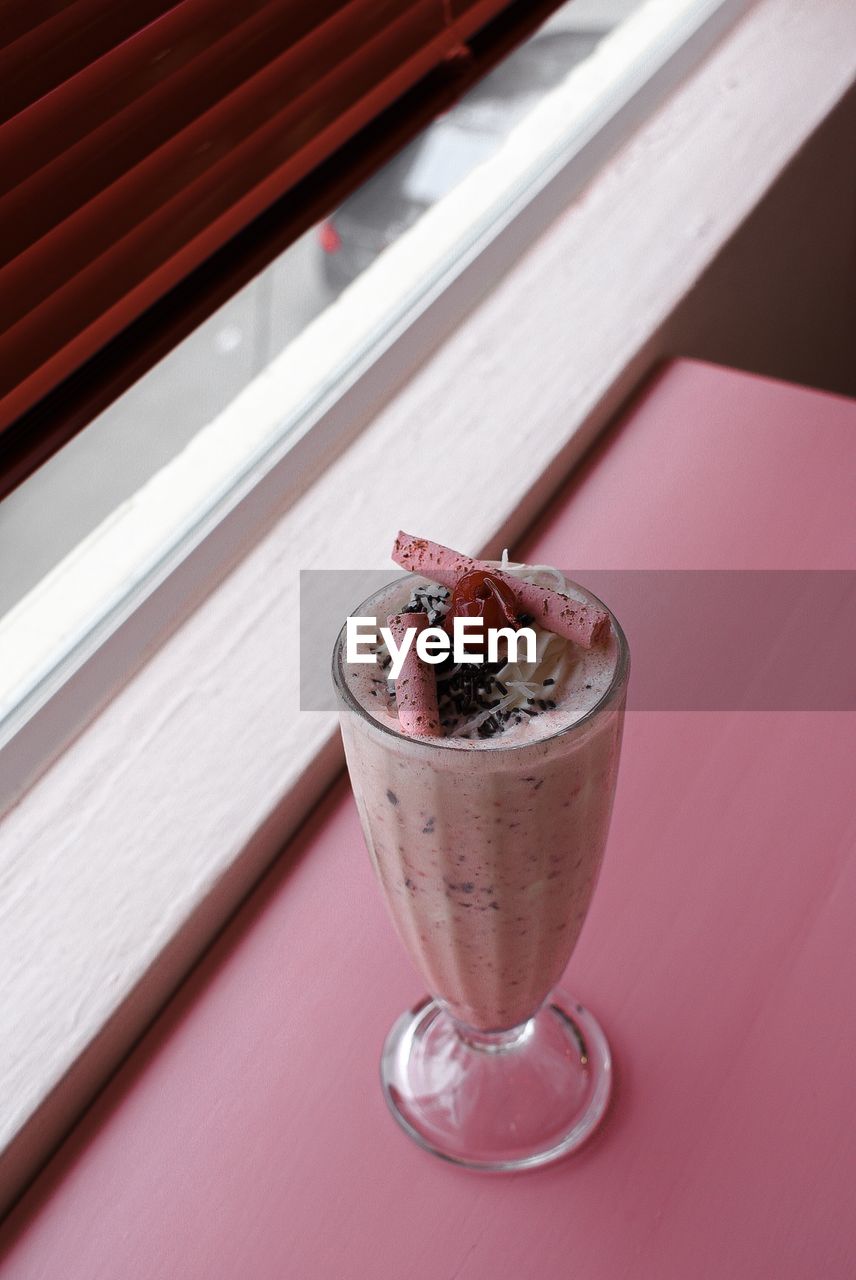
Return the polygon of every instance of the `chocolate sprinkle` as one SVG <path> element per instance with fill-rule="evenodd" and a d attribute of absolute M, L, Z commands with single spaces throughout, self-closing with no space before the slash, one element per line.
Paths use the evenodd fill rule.
<path fill-rule="evenodd" d="M 440 622 L 448 611 L 448 602 L 451 594 L 446 587 L 436 586 L 415 588 L 407 605 L 402 609 L 400 613 L 426 613 L 429 626 L 435 626 Z"/>

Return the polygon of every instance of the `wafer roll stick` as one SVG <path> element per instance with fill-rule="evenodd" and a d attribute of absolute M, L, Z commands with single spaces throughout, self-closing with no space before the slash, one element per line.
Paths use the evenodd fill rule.
<path fill-rule="evenodd" d="M 395 683 L 396 703 L 400 726 L 406 732 L 414 736 L 439 736 L 441 732 L 435 674 L 432 666 L 423 662 L 418 655 L 414 638 L 403 663 L 401 671 Z M 417 635 L 430 624 L 424 611 L 393 615 L 388 618 L 387 623 L 397 646 L 402 644 L 404 634 L 408 627 L 415 628 Z"/>
<path fill-rule="evenodd" d="M 473 570 L 486 572 L 506 584 L 513 593 L 521 614 L 528 614 L 542 627 L 587 649 L 607 638 L 610 626 L 607 614 L 549 588 L 534 585 L 496 568 L 488 562 L 477 560 L 425 539 L 417 538 L 400 531 L 396 538 L 391 558 L 402 567 L 437 582 L 451 590 L 462 575 Z"/>

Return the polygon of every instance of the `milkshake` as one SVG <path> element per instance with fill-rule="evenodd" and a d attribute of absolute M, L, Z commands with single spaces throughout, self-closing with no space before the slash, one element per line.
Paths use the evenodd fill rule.
<path fill-rule="evenodd" d="M 462 1046 L 449 1042 L 440 1056 L 464 1069 L 462 1055 L 490 1052 L 526 1039 L 567 965 L 586 918 L 605 847 L 617 775 L 628 668 L 627 644 L 617 624 L 594 597 L 552 570 L 504 565 L 495 568 L 523 583 L 548 584 L 576 608 L 602 618 L 596 642 L 585 648 L 536 624 L 537 650 L 532 660 L 461 665 L 449 661 L 436 668 L 438 728 L 424 736 L 402 731 L 395 685 L 387 679 L 389 659 L 379 642 L 376 663 L 347 662 L 342 633 L 333 658 L 347 763 L 367 846 L 397 932 L 433 995 L 433 1036 L 438 1038 L 437 1010 L 444 1014 Z M 381 624 L 392 615 L 416 614 L 441 625 L 454 598 L 452 589 L 425 576 L 406 575 L 363 603 L 356 612 Z M 510 1147 L 499 1160 L 489 1141 L 480 1160 L 432 1130 L 431 1136 L 410 1111 L 402 1122 L 426 1146 L 478 1167 L 525 1167 Z M 552 1131 L 543 1158 L 562 1148 Z M 585 1090 L 577 1079 L 574 1089 L 581 1107 Z M 429 1086 L 423 1078 L 418 1086 L 423 1100 Z M 575 1048 L 584 1036 L 576 1025 Z"/>

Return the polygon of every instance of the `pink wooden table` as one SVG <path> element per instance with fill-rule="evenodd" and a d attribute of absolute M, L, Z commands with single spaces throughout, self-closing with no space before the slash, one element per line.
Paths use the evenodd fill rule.
<path fill-rule="evenodd" d="M 853 1012 L 856 971 L 856 717 L 850 712 L 638 712 L 630 715 L 608 860 L 571 973 L 574 988 L 605 1023 L 618 1062 L 616 1099 L 602 1131 L 583 1153 L 551 1169 L 498 1180 L 448 1167 L 412 1146 L 386 1114 L 376 1077 L 379 1046 L 393 1018 L 422 992 L 384 917 L 347 789 L 339 784 L 7 1223 L 3 1277 L 73 1280 L 407 1277 L 417 1280 L 555 1277 L 850 1279 L 856 1274 L 856 1019 Z M 524 551 L 530 558 L 593 568 L 856 568 L 856 404 L 696 364 L 679 362 L 660 377 L 548 515 Z"/>

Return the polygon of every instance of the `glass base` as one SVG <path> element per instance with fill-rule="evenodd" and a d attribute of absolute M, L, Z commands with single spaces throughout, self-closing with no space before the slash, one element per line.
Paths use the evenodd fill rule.
<path fill-rule="evenodd" d="M 563 993 L 556 992 L 531 1020 L 512 1031 L 484 1034 L 461 1027 L 430 997 L 399 1018 L 386 1039 L 381 1062 L 382 1086 L 388 1105 L 401 1126 L 422 1147 L 450 1161 L 476 1170 L 511 1171 L 542 1166 L 572 1153 L 592 1134 L 606 1111 L 611 1089 L 612 1070 L 609 1046 L 597 1021 L 583 1006 Z"/>

